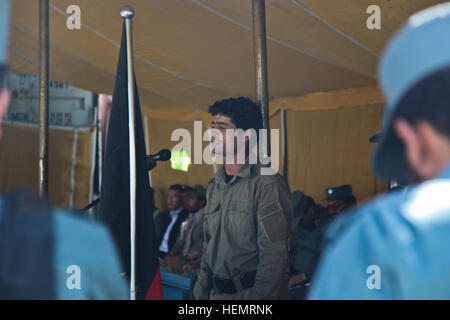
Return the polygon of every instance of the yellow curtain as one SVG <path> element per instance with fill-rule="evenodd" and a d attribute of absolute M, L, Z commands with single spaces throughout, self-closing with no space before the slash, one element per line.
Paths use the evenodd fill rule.
<path fill-rule="evenodd" d="M 76 162 L 73 169 L 72 157 L 75 139 L 75 130 L 50 129 L 49 140 L 49 197 L 52 203 L 57 206 L 69 207 L 71 200 L 74 207 L 81 207 L 86 205 L 89 201 L 92 152 L 92 140 L 95 129 L 88 129 L 78 130 L 76 141 Z M 38 191 L 38 130 L 36 126 L 3 123 L 3 135 L 0 141 L 0 192 L 4 192 L 19 188 L 25 188 Z"/>
<path fill-rule="evenodd" d="M 341 108 L 330 110 L 306 111 L 294 111 L 288 110 L 286 115 L 287 121 L 288 179 L 291 191 L 299 190 L 313 197 L 317 202 L 324 198 L 326 188 L 347 184 L 351 184 L 355 195 L 358 201 L 362 201 L 372 197 L 386 190 L 387 184 L 378 180 L 372 173 L 370 163 L 373 144 L 369 143 L 368 138 L 380 129 L 382 112 L 382 104 Z M 271 120 L 271 128 L 281 128 L 281 116 L 278 112 Z M 282 165 L 279 172 L 283 172 Z"/>

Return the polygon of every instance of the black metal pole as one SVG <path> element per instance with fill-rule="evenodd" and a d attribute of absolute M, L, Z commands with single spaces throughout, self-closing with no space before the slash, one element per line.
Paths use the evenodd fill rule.
<path fill-rule="evenodd" d="M 267 130 L 267 148 L 265 154 L 268 158 L 270 155 L 270 135 L 269 131 L 270 127 L 268 95 L 267 55 L 266 42 L 266 31 L 265 8 L 265 0 L 252 0 L 253 26 L 254 54 L 255 76 L 255 94 L 257 103 L 260 105 L 263 118 L 263 128 Z"/>
<path fill-rule="evenodd" d="M 49 0 L 39 0 L 39 67 L 40 97 L 40 102 L 39 145 L 39 194 L 42 196 L 48 194 L 48 144 L 49 126 L 48 122 L 49 114 Z"/>
<path fill-rule="evenodd" d="M 136 300 L 136 284 L 135 275 L 136 265 L 135 263 L 136 235 L 136 168 L 135 135 L 135 104 L 134 71 L 133 56 L 134 58 L 132 35 L 132 20 L 135 14 L 134 9 L 130 6 L 126 6 L 121 9 L 120 15 L 125 20 L 127 47 L 127 71 L 128 81 L 129 127 L 129 134 L 130 178 L 130 229 L 131 251 L 130 292 L 130 300 Z"/>
<path fill-rule="evenodd" d="M 281 110 L 281 120 L 282 140 L 282 151 L 283 171 L 283 175 L 287 180 L 288 178 L 288 166 L 287 151 L 288 153 L 287 146 L 287 135 L 286 114 L 286 110 Z"/>

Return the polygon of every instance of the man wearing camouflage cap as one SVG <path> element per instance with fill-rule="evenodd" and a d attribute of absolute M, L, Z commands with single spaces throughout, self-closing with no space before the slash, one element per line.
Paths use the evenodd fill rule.
<path fill-rule="evenodd" d="M 450 252 L 447 247 L 450 237 L 450 45 L 448 33 L 450 29 L 450 3 L 445 3 L 424 10 L 411 16 L 405 25 L 391 40 L 381 59 L 379 70 L 379 80 L 387 101 L 385 108 L 382 133 L 374 154 L 373 167 L 376 174 L 385 180 L 394 180 L 411 186 L 406 195 L 396 192 L 382 196 L 359 209 L 343 216 L 330 226 L 327 236 L 331 240 L 325 251 L 314 280 L 310 298 L 315 299 L 450 299 Z"/>

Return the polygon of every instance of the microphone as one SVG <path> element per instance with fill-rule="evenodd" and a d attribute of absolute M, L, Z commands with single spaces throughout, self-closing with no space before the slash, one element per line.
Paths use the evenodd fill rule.
<path fill-rule="evenodd" d="M 147 169 L 149 171 L 153 169 L 156 165 L 156 161 L 166 161 L 170 160 L 171 156 L 171 151 L 166 149 L 163 149 L 156 154 L 154 155 L 147 155 L 145 158 Z M 98 198 L 82 209 L 78 211 L 83 212 L 84 212 L 98 204 L 100 200 L 100 198 Z"/>
<path fill-rule="evenodd" d="M 153 155 L 147 155 L 146 157 L 146 161 L 147 169 L 149 170 L 153 169 L 156 165 L 156 161 L 166 161 L 170 160 L 171 156 L 171 151 L 166 149 L 164 149 Z"/>
<path fill-rule="evenodd" d="M 163 149 L 156 154 L 154 155 L 150 155 L 146 156 L 146 159 L 150 159 L 154 161 L 168 161 L 171 157 L 171 151 L 166 149 Z"/>

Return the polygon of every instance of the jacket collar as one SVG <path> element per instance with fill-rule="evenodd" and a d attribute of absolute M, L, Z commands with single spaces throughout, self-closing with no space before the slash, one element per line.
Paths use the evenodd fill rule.
<path fill-rule="evenodd" d="M 250 164 L 246 163 L 248 164 L 243 164 L 238 170 L 234 177 L 231 179 L 229 183 L 232 184 L 238 178 L 236 177 L 245 178 L 251 177 L 254 173 L 252 169 L 252 167 L 256 165 L 254 164 Z M 225 178 L 226 174 L 225 169 L 225 165 L 221 165 L 223 166 L 218 170 L 213 179 L 218 183 L 224 185 L 228 185 Z"/>

